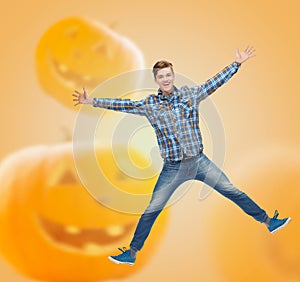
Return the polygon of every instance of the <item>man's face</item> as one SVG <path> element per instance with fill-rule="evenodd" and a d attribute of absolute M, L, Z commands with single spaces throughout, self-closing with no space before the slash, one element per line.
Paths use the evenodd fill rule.
<path fill-rule="evenodd" d="M 175 77 L 170 67 L 166 67 L 166 68 L 161 69 L 157 72 L 156 76 L 155 81 L 159 86 L 159 88 L 163 91 L 161 92 L 167 93 L 165 92 L 169 93 L 172 91 L 173 87 L 174 79 Z"/>

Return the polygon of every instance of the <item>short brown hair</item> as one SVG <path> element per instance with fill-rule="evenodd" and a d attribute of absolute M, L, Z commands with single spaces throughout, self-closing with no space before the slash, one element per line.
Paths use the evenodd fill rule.
<path fill-rule="evenodd" d="M 170 67 L 172 72 L 174 73 L 173 69 L 173 65 L 172 63 L 165 60 L 159 60 L 161 61 L 157 61 L 154 65 L 153 68 L 152 72 L 153 71 L 154 78 L 156 78 L 157 72 L 161 69 L 165 68 Z"/>

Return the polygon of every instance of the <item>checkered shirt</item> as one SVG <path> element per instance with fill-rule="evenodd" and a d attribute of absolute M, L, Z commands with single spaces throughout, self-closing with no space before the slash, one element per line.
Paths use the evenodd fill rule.
<path fill-rule="evenodd" d="M 240 66 L 238 62 L 233 62 L 210 79 L 197 86 L 183 86 L 178 89 L 175 85 L 170 96 L 166 96 L 159 88 L 157 94 L 152 94 L 141 100 L 137 101 L 133 101 L 129 99 L 109 98 L 93 98 L 93 106 L 128 113 L 140 115 L 146 117 L 154 129 L 162 158 L 168 161 L 178 161 L 183 159 L 183 156 L 198 156 L 203 149 L 202 137 L 199 125 L 199 103 L 215 91 L 226 82 L 236 73 Z"/>

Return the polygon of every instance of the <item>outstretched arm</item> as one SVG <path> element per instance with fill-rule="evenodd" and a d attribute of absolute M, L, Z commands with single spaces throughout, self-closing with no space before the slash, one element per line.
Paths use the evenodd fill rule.
<path fill-rule="evenodd" d="M 144 115 L 145 111 L 144 104 L 145 106 L 146 100 L 134 101 L 133 101 L 129 99 L 111 98 L 92 98 L 88 93 L 85 87 L 83 87 L 83 93 L 78 92 L 80 91 L 75 90 L 75 94 L 71 94 L 75 97 L 72 101 L 77 102 L 73 105 L 76 106 L 80 104 L 89 104 L 94 106 L 95 107 L 99 107 L 112 110 L 141 115 Z"/>
<path fill-rule="evenodd" d="M 210 79 L 205 82 L 199 86 L 194 87 L 194 89 L 195 93 L 198 98 L 198 99 L 202 100 L 204 99 L 214 92 L 221 86 L 229 80 L 237 71 L 241 65 L 243 63 L 250 58 L 254 57 L 255 55 L 254 53 L 255 49 L 251 46 L 247 46 L 245 50 L 241 52 L 237 48 L 236 51 L 236 60 L 231 64 L 225 67 L 225 68 Z"/>

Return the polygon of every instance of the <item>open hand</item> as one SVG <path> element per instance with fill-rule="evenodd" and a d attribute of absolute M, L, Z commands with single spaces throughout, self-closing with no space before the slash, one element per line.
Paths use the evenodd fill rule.
<path fill-rule="evenodd" d="M 254 51 L 255 53 L 255 50 L 253 46 L 247 46 L 245 50 L 241 52 L 240 53 L 239 49 L 236 49 L 236 60 L 238 63 L 242 63 L 249 59 L 250 58 L 254 57 L 255 56 Z"/>
<path fill-rule="evenodd" d="M 76 106 L 80 104 L 93 104 L 93 98 L 89 96 L 89 94 L 87 92 L 85 87 L 83 87 L 83 93 L 78 92 L 80 91 L 75 90 L 75 93 L 77 94 L 72 94 L 72 96 L 76 97 L 72 100 L 76 102 L 78 102 L 73 105 Z"/>

